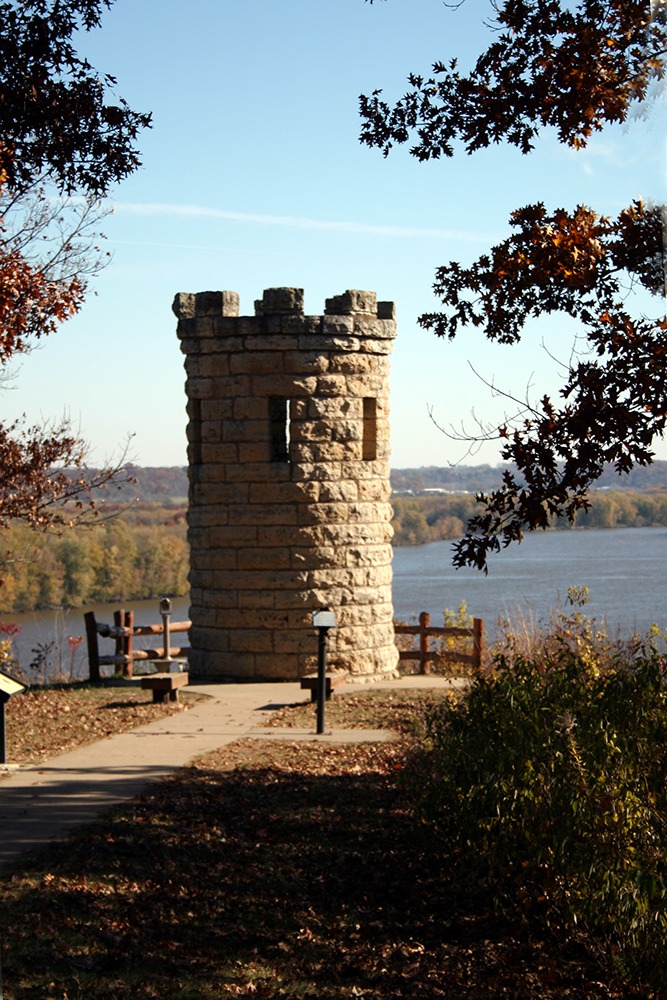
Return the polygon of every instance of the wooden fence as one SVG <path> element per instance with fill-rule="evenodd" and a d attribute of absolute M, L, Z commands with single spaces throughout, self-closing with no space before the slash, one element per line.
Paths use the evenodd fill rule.
<path fill-rule="evenodd" d="M 169 639 L 171 633 L 187 632 L 191 626 L 191 622 L 170 622 L 168 616 L 163 616 L 163 621 L 155 625 L 134 626 L 134 611 L 117 610 L 114 614 L 114 625 L 97 622 L 94 612 L 89 612 L 84 615 L 87 642 L 90 680 L 98 682 L 101 678 L 100 667 L 105 666 L 112 666 L 126 677 L 133 676 L 134 665 L 136 661 L 185 658 L 189 655 L 189 647 L 171 647 Z M 161 635 L 163 640 L 161 647 L 142 649 L 135 649 L 132 642 L 135 637 Z M 109 655 L 99 655 L 99 637 L 113 639 L 115 643 L 115 652 Z"/>
<path fill-rule="evenodd" d="M 395 623 L 395 635 L 419 636 L 419 644 L 417 649 L 399 650 L 400 661 L 419 660 L 419 674 L 428 674 L 429 664 L 434 661 L 457 663 L 464 663 L 479 671 L 483 660 L 484 628 L 483 619 L 473 618 L 473 628 L 444 626 L 438 627 L 430 625 L 430 616 L 428 612 L 420 612 L 418 625 L 408 625 Z M 469 654 L 453 649 L 432 649 L 430 643 L 431 637 L 463 638 L 471 640 L 472 650 Z"/>
<path fill-rule="evenodd" d="M 191 621 L 173 623 L 163 615 L 163 622 L 155 625 L 134 626 L 134 611 L 117 610 L 114 614 L 114 625 L 98 623 L 93 611 L 84 615 L 88 651 L 90 681 L 97 681 L 101 679 L 100 667 L 112 666 L 128 677 L 133 676 L 134 661 L 186 658 L 190 652 L 189 647 L 171 647 L 169 639 L 171 633 L 187 632 L 191 626 Z M 419 614 L 419 625 L 394 624 L 395 635 L 419 636 L 418 649 L 399 650 L 400 661 L 419 660 L 419 674 L 428 674 L 430 662 L 436 661 L 467 664 L 474 669 L 480 669 L 483 660 L 484 630 L 484 619 L 474 618 L 472 628 L 444 626 L 438 627 L 430 625 L 430 616 L 427 611 Z M 466 653 L 453 649 L 432 649 L 430 643 L 431 637 L 461 638 L 471 640 L 472 652 Z M 134 649 L 133 637 L 162 635 L 162 646 L 148 649 Z M 110 655 L 99 655 L 99 637 L 114 639 L 115 651 Z"/>

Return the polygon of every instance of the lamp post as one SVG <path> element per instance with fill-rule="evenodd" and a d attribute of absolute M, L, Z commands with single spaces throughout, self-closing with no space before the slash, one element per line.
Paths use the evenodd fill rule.
<path fill-rule="evenodd" d="M 318 666 L 317 689 L 317 720 L 316 733 L 321 735 L 324 731 L 324 725 L 326 690 L 326 659 L 327 637 L 330 628 L 336 627 L 335 613 L 325 607 L 313 612 L 312 617 L 314 627 L 318 629 Z"/>

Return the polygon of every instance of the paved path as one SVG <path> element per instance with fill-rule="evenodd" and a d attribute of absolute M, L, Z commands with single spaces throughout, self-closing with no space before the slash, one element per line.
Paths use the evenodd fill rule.
<path fill-rule="evenodd" d="M 150 783 L 185 765 L 197 755 L 214 750 L 241 737 L 302 739 L 329 742 L 378 741 L 392 737 L 384 730 L 330 730 L 319 736 L 315 734 L 315 707 L 312 730 L 267 729 L 266 722 L 271 713 L 284 705 L 307 700 L 307 696 L 295 682 L 193 685 L 188 689 L 206 696 L 186 711 L 72 751 L 33 767 L 17 769 L 0 782 L 0 865 L 12 863 L 24 852 L 63 836 L 73 829 L 93 820 L 103 811 L 138 794 Z M 442 678 L 415 678 L 396 682 L 384 682 L 383 686 L 438 686 L 447 684 Z M 358 684 L 337 690 L 359 690 Z"/>

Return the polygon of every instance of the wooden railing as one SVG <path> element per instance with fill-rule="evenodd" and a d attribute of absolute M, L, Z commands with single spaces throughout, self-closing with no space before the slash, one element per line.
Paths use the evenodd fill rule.
<path fill-rule="evenodd" d="M 395 635 L 419 636 L 419 645 L 417 649 L 399 650 L 400 661 L 419 660 L 419 674 L 428 674 L 429 664 L 434 661 L 453 663 L 463 663 L 477 670 L 481 668 L 483 658 L 484 628 L 483 619 L 473 618 L 472 628 L 445 626 L 438 627 L 430 625 L 430 616 L 428 612 L 420 612 L 418 625 L 394 624 Z M 430 637 L 466 638 L 471 640 L 472 650 L 469 654 L 454 649 L 443 649 L 441 645 L 437 650 L 431 649 Z"/>
<path fill-rule="evenodd" d="M 164 614 L 162 623 L 154 625 L 134 626 L 134 611 L 117 610 L 114 614 L 114 625 L 97 622 L 94 612 L 89 612 L 84 615 L 87 642 L 90 680 L 98 682 L 101 678 L 100 667 L 105 666 L 112 666 L 126 677 L 132 677 L 135 661 L 187 658 L 190 651 L 188 647 L 171 647 L 169 640 L 171 633 L 187 632 L 191 626 L 191 621 L 172 622 L 166 616 L 166 629 Z M 135 637 L 161 635 L 163 640 L 161 647 L 142 649 L 135 649 L 133 643 Z M 115 652 L 109 655 L 99 655 L 99 638 L 109 638 L 115 640 Z"/>
<path fill-rule="evenodd" d="M 191 621 L 173 622 L 163 615 L 162 624 L 134 626 L 134 611 L 117 610 L 114 614 L 114 625 L 97 622 L 94 612 L 89 612 L 84 615 L 87 642 L 90 680 L 98 682 L 101 678 L 100 667 L 111 666 L 127 677 L 133 676 L 135 661 L 187 658 L 190 648 L 171 646 L 169 639 L 171 633 L 187 632 L 191 627 Z M 421 612 L 418 625 L 394 624 L 395 635 L 419 636 L 418 649 L 399 650 L 400 661 L 414 660 L 419 661 L 419 674 L 429 673 L 429 664 L 435 661 L 450 663 L 463 663 L 475 669 L 481 669 L 483 657 L 484 635 L 484 619 L 474 618 L 472 628 L 445 626 L 431 626 L 429 612 Z M 471 652 L 467 653 L 454 649 L 431 649 L 431 637 L 442 637 L 467 639 L 471 641 Z M 162 646 L 145 649 L 134 649 L 133 641 L 136 636 L 162 636 Z M 109 655 L 100 655 L 99 638 L 114 639 L 116 651 Z"/>

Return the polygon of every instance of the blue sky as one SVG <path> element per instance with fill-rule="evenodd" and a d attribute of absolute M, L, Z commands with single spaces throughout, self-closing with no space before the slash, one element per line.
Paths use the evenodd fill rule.
<path fill-rule="evenodd" d="M 476 420 L 500 423 L 511 407 L 479 378 L 523 398 L 529 385 L 532 398 L 556 390 L 573 338 L 553 321 L 538 324 L 518 349 L 490 345 L 473 332 L 451 345 L 418 328 L 417 315 L 435 306 L 431 288 L 436 267 L 450 260 L 469 262 L 507 235 L 511 209 L 542 199 L 550 209 L 585 203 L 613 215 L 636 197 L 665 199 L 664 102 L 655 104 L 650 119 L 599 133 L 584 152 L 568 151 L 547 134 L 529 158 L 502 146 L 468 157 L 421 165 L 401 148 L 387 158 L 359 144 L 358 96 L 381 86 L 390 101 L 404 92 L 409 71 L 427 72 L 432 61 L 456 56 L 465 68 L 490 40 L 488 0 L 468 0 L 455 11 L 438 0 L 389 0 L 371 5 L 358 0 L 116 0 L 99 30 L 81 37 L 80 50 L 96 68 L 118 78 L 117 92 L 137 110 L 153 112 L 154 127 L 140 137 L 143 167 L 113 192 L 114 214 L 103 223 L 113 261 L 94 283 L 82 312 L 23 361 L 3 401 L 8 418 L 25 412 L 31 422 L 68 415 L 92 447 L 93 463 L 117 454 L 131 434 L 130 458 L 140 465 L 183 465 L 186 461 L 184 373 L 171 306 L 175 292 L 226 289 L 240 292 L 242 314 L 250 314 L 263 288 L 286 285 L 305 288 L 306 312 L 319 315 L 326 298 L 350 288 L 366 288 L 397 304 L 399 331 L 392 364 L 392 466 L 400 467 L 498 461 L 493 444 L 465 458 L 466 447 L 443 436 L 429 416 L 429 407 L 440 425 L 476 429 Z"/>

